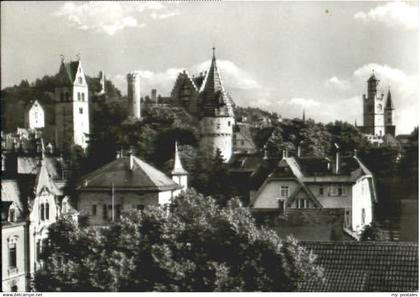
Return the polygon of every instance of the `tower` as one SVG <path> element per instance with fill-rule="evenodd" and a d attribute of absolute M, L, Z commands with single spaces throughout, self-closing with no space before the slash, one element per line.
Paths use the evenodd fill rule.
<path fill-rule="evenodd" d="M 367 88 L 368 92 L 367 97 L 364 93 L 363 98 L 363 119 L 364 133 L 371 134 L 381 137 L 385 135 L 385 130 L 384 107 L 384 94 L 378 94 L 378 88 L 379 80 L 376 78 L 374 72 L 367 82 Z"/>
<path fill-rule="evenodd" d="M 235 122 L 233 110 L 233 101 L 224 89 L 219 71 L 217 66 L 215 54 L 215 49 L 213 46 L 213 55 L 210 67 L 203 81 L 198 99 L 199 106 L 201 107 L 200 116 L 200 135 L 201 133 L 200 145 L 201 149 L 209 153 L 209 155 L 214 155 L 218 148 L 226 162 L 228 162 L 232 154 L 233 128 Z"/>
<path fill-rule="evenodd" d="M 67 148 L 74 144 L 81 146 L 84 149 L 86 149 L 88 136 L 90 132 L 89 111 L 89 106 L 88 87 L 80 59 L 66 63 L 64 61 L 64 57 L 62 59 L 58 75 L 58 85 L 55 89 L 56 107 L 55 111 L 56 127 L 56 147 L 62 149 Z"/>
<path fill-rule="evenodd" d="M 141 108 L 140 103 L 141 105 L 140 94 L 141 96 L 140 89 L 140 72 L 136 71 L 134 71 L 127 74 L 127 87 L 129 110 L 129 118 L 136 120 L 142 119 L 141 118 Z"/>
<path fill-rule="evenodd" d="M 384 112 L 385 112 L 384 118 L 385 116 L 385 133 L 390 135 L 395 136 L 395 128 L 393 116 L 393 112 L 394 108 L 391 95 L 390 89 L 388 89 L 387 99 L 386 100 Z"/>
<path fill-rule="evenodd" d="M 172 179 L 174 181 L 181 186 L 182 186 L 182 190 L 186 190 L 188 187 L 188 172 L 183 168 L 181 160 L 179 156 L 177 142 L 175 142 L 175 150 L 174 163 L 174 167 L 171 173 Z"/>

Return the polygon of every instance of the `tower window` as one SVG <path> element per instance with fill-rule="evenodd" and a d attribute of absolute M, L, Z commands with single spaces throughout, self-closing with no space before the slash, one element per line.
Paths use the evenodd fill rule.
<path fill-rule="evenodd" d="M 16 268 L 17 266 L 17 260 L 16 245 L 16 241 L 14 240 L 10 240 L 9 245 L 9 267 L 12 268 Z"/>
<path fill-rule="evenodd" d="M 83 108 L 80 107 L 79 109 L 79 113 L 82 114 L 83 114 Z"/>
<path fill-rule="evenodd" d="M 78 101 L 82 100 L 81 99 L 81 95 L 78 91 L 77 96 Z"/>
<path fill-rule="evenodd" d="M 83 92 L 81 95 L 82 97 L 82 101 L 85 101 L 85 94 Z"/>
<path fill-rule="evenodd" d="M 44 204 L 41 204 L 40 213 L 41 221 L 44 221 L 45 219 L 45 211 L 44 213 L 45 209 Z"/>
<path fill-rule="evenodd" d="M 46 208 L 45 206 L 46 211 L 45 209 L 46 213 L 45 216 L 47 221 L 48 219 L 49 221 L 49 203 L 46 203 Z"/>
<path fill-rule="evenodd" d="M 288 197 L 289 192 L 288 190 L 288 186 L 281 186 L 280 193 L 281 197 Z"/>
<path fill-rule="evenodd" d="M 83 82 L 83 81 L 82 77 L 79 77 L 78 80 L 81 85 Z"/>
<path fill-rule="evenodd" d="M 323 186 L 320 186 L 319 189 L 319 195 L 322 195 L 320 196 L 324 195 L 324 190 Z"/>

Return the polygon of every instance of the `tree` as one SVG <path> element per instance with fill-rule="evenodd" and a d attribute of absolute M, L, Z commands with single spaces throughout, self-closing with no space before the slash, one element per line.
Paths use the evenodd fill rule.
<path fill-rule="evenodd" d="M 80 227 L 68 221 L 60 220 L 51 226 L 49 241 L 41 256 L 44 263 L 43 268 L 36 273 L 35 282 L 36 289 L 42 291 L 294 291 L 305 281 L 319 281 L 323 280 L 322 269 L 314 265 L 315 256 L 306 250 L 293 239 L 281 240 L 273 230 L 257 227 L 248 209 L 241 206 L 239 200 L 231 200 L 225 208 L 219 207 L 213 199 L 207 199 L 191 190 L 176 198 L 167 210 L 156 207 L 148 207 L 142 211 L 133 211 L 123 214 L 120 221 L 112 224 L 109 228 Z"/>

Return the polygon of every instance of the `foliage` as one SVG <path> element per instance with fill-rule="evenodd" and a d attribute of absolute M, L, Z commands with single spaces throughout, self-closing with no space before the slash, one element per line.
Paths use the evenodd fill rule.
<path fill-rule="evenodd" d="M 315 257 L 298 244 L 294 239 L 281 240 L 274 231 L 257 227 L 248 209 L 241 206 L 238 200 L 231 200 L 225 208 L 220 208 L 213 199 L 207 198 L 192 191 L 188 191 L 177 198 L 167 210 L 151 206 L 142 211 L 133 211 L 123 214 L 121 221 L 113 224 L 108 228 L 79 227 L 68 221 L 60 220 L 50 227 L 49 243 L 45 248 L 42 256 L 44 267 L 36 273 L 35 281 L 36 289 L 40 291 L 291 291 L 296 290 L 303 281 L 322 281 L 322 270 L 314 264 Z"/>
<path fill-rule="evenodd" d="M 375 241 L 384 240 L 384 238 L 382 233 L 380 229 L 376 224 L 372 223 L 373 224 L 366 225 L 362 231 L 360 239 L 362 241 Z"/>

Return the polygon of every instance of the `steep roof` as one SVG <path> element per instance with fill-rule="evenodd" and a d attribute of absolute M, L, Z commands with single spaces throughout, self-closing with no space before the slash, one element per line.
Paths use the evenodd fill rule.
<path fill-rule="evenodd" d="M 373 73 L 368 80 L 369 81 L 378 81 L 378 80 L 374 74 L 375 73 Z"/>
<path fill-rule="evenodd" d="M 174 175 L 184 175 L 188 174 L 186 170 L 183 168 L 181 160 L 179 155 L 177 143 L 176 141 L 175 146 L 175 150 L 174 163 L 174 167 L 171 173 Z"/>
<path fill-rule="evenodd" d="M 49 168 L 47 162 L 48 161 L 44 158 L 41 162 L 41 166 L 38 174 L 35 181 L 35 194 L 38 195 L 44 190 L 46 190 L 51 193 L 55 195 L 62 195 L 62 193 L 54 182 L 53 180 L 53 176 L 54 175 L 49 172 Z"/>
<path fill-rule="evenodd" d="M 325 292 L 418 292 L 418 243 L 396 242 L 384 242 L 380 241 L 370 242 L 348 242 L 302 242 L 302 245 L 313 252 L 317 257 L 315 263 L 324 268 L 325 283 L 317 283 L 309 282 L 303 283 L 300 291 Z"/>
<path fill-rule="evenodd" d="M 66 64 L 63 60 L 62 62 L 59 71 L 58 76 L 59 82 L 65 85 L 73 85 L 73 84 L 75 80 L 76 76 L 80 63 L 80 61 L 71 61 L 67 63 Z"/>
<path fill-rule="evenodd" d="M 200 89 L 200 101 L 204 116 L 233 116 L 233 101 L 231 97 L 225 91 L 217 65 L 215 54 L 215 48 L 213 48 L 213 55 L 210 67 Z"/>
<path fill-rule="evenodd" d="M 1 199 L 2 201 L 6 201 L 14 203 L 21 209 L 22 207 L 20 199 L 20 193 L 17 181 L 15 180 L 10 180 L 6 179 L 6 180 L 2 179 L 1 182 Z"/>
<path fill-rule="evenodd" d="M 390 90 L 388 90 L 386 102 L 385 107 L 385 109 L 394 109 L 394 105 L 393 104 Z"/>
<path fill-rule="evenodd" d="M 135 156 L 127 156 L 115 160 L 92 172 L 81 179 L 78 186 L 79 190 L 86 190 L 109 189 L 113 186 L 122 189 L 140 191 L 154 191 L 175 190 L 181 187 L 163 173 Z"/>

